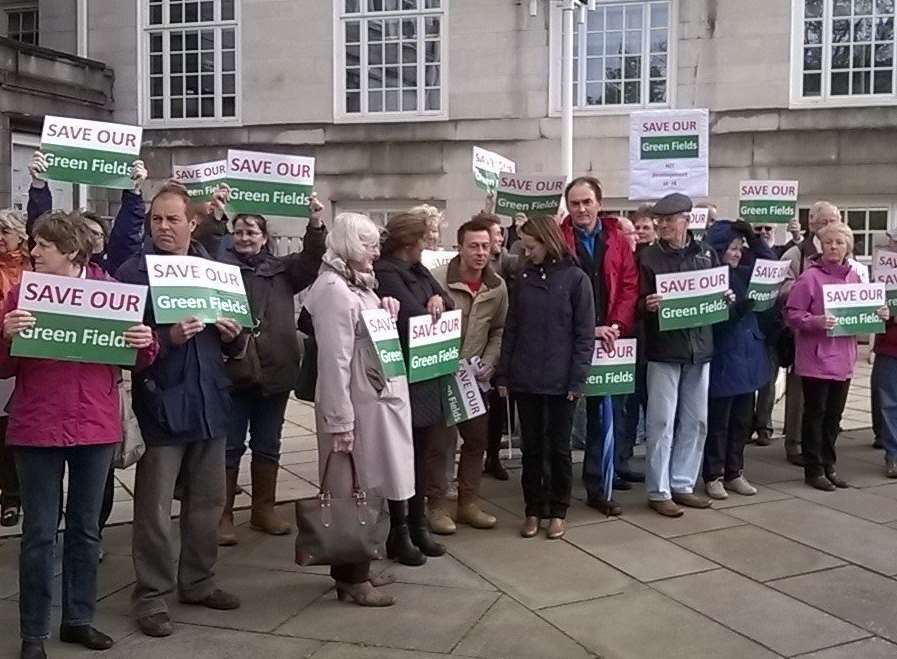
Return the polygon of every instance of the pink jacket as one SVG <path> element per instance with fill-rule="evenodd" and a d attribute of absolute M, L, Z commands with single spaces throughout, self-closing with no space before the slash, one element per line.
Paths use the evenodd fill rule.
<path fill-rule="evenodd" d="M 9 445 L 37 447 L 41 448 L 109 444 L 121 442 L 122 434 L 118 383 L 121 371 L 117 366 L 31 358 L 10 357 L 10 343 L 0 338 L 0 378 L 15 377 L 15 388 L 8 407 L 9 421 L 6 440 Z M 155 361 L 159 348 L 158 340 L 154 340 L 151 346 L 138 352 L 135 372 L 144 369 Z M 6 299 L 0 319 L 17 307 L 20 287 L 16 286 Z M 88 265 L 88 279 L 108 279 L 98 266 Z"/>
<path fill-rule="evenodd" d="M 857 341 L 855 336 L 839 337 L 829 337 L 824 329 L 819 329 L 813 317 L 824 315 L 824 308 L 822 286 L 828 284 L 860 283 L 860 278 L 848 263 L 833 265 L 817 260 L 801 274 L 788 296 L 785 308 L 785 320 L 795 333 L 795 369 L 797 374 L 803 377 L 844 381 L 852 378 L 857 355 Z"/>

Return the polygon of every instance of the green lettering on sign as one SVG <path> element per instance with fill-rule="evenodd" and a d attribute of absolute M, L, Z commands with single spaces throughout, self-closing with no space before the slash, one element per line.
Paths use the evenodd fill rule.
<path fill-rule="evenodd" d="M 699 157 L 699 135 L 677 135 L 676 136 L 642 137 L 640 143 L 641 159 L 646 160 L 685 159 L 694 159 Z"/>

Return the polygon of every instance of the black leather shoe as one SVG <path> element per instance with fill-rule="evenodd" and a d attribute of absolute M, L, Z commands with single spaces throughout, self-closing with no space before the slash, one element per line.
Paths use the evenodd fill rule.
<path fill-rule="evenodd" d="M 600 497 L 593 499 L 587 499 L 587 505 L 598 510 L 607 516 L 617 516 L 621 515 L 623 511 L 620 505 L 613 500 L 609 501 Z"/>
<path fill-rule="evenodd" d="M 484 469 L 484 473 L 490 475 L 497 480 L 504 481 L 509 480 L 509 475 L 498 456 L 487 456 Z"/>
<path fill-rule="evenodd" d="M 834 484 L 827 478 L 823 476 L 816 476 L 812 477 L 806 477 L 805 482 L 813 488 L 824 491 L 834 491 L 836 488 Z"/>
<path fill-rule="evenodd" d="M 427 558 L 411 541 L 407 524 L 392 524 L 386 544 L 386 549 L 388 558 L 404 565 L 411 566 L 420 566 L 426 564 Z"/>
<path fill-rule="evenodd" d="M 43 641 L 22 641 L 20 659 L 47 659 Z"/>
<path fill-rule="evenodd" d="M 158 613 L 136 619 L 137 624 L 142 633 L 151 637 L 166 637 L 171 635 L 174 630 L 168 613 Z"/>
<path fill-rule="evenodd" d="M 793 465 L 802 467 L 805 466 L 805 461 L 803 455 L 799 453 L 793 454 L 787 454 L 787 461 Z"/>
<path fill-rule="evenodd" d="M 645 476 L 643 473 L 627 470 L 621 470 L 617 472 L 617 476 L 624 481 L 631 483 L 641 483 L 645 482 Z"/>
<path fill-rule="evenodd" d="M 883 441 L 882 441 L 880 437 L 876 436 L 875 436 L 873 440 L 872 447 L 876 449 L 883 449 L 884 447 Z"/>
<path fill-rule="evenodd" d="M 239 608 L 241 603 L 237 596 L 220 589 L 216 589 L 203 600 L 189 600 L 181 599 L 180 601 L 185 604 L 200 606 L 216 610 L 233 610 Z"/>
<path fill-rule="evenodd" d="M 613 481 L 613 489 L 623 491 L 632 490 L 632 485 L 628 482 L 621 478 L 615 477 Z"/>
<path fill-rule="evenodd" d="M 444 555 L 446 551 L 445 546 L 434 541 L 425 523 L 415 523 L 409 522 L 409 533 L 411 541 L 423 554 L 429 557 L 438 557 Z"/>
<path fill-rule="evenodd" d="M 838 488 L 843 489 L 849 488 L 848 482 L 839 476 L 835 470 L 831 470 L 826 472 L 826 477 L 834 486 Z"/>
<path fill-rule="evenodd" d="M 60 627 L 59 639 L 65 643 L 79 644 L 88 649 L 93 650 L 106 650 L 110 648 L 114 645 L 113 639 L 99 631 L 90 625 L 67 626 L 64 625 Z"/>

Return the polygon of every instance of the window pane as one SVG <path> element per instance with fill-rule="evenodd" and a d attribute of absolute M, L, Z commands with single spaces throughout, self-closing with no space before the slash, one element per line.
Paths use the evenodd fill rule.
<path fill-rule="evenodd" d="M 851 13 L 851 0 L 833 0 L 833 16 L 849 16 Z"/>
<path fill-rule="evenodd" d="M 808 45 L 817 45 L 822 43 L 822 21 L 809 21 L 805 23 L 804 39 L 804 43 Z"/>
<path fill-rule="evenodd" d="M 876 0 L 876 14 L 893 14 L 895 10 L 894 0 Z"/>
<path fill-rule="evenodd" d="M 400 108 L 399 106 L 400 100 L 399 91 L 387 91 L 385 94 L 385 112 L 398 112 Z"/>
<path fill-rule="evenodd" d="M 172 98 L 170 102 L 170 116 L 173 118 L 183 118 L 183 100 L 179 98 Z"/>
<path fill-rule="evenodd" d="M 626 17 L 625 24 L 627 29 L 642 29 L 642 19 L 643 13 L 642 6 L 638 5 L 634 5 L 626 8 Z"/>
<path fill-rule="evenodd" d="M 824 6 L 823 0 L 805 0 L 805 17 L 809 18 L 816 17 L 822 18 Z"/>
<path fill-rule="evenodd" d="M 893 56 L 894 48 L 893 44 L 885 44 L 875 46 L 875 63 L 877 67 L 891 67 L 893 64 Z"/>
<path fill-rule="evenodd" d="M 652 55 L 650 59 L 650 77 L 653 78 L 666 77 L 667 71 L 667 65 L 666 56 Z"/>
<path fill-rule="evenodd" d="M 170 92 L 172 96 L 180 96 L 184 94 L 184 76 L 173 76 L 170 81 Z"/>
<path fill-rule="evenodd" d="M 609 105 L 617 105 L 621 103 L 621 96 L 620 83 L 613 83 L 609 82 L 605 84 L 605 103 Z"/>
<path fill-rule="evenodd" d="M 623 28 L 623 7 L 608 7 L 605 13 L 606 29 L 613 30 L 618 30 Z"/>
<path fill-rule="evenodd" d="M 605 62 L 605 78 L 609 80 L 619 80 L 622 76 L 622 58 L 616 57 L 608 57 Z"/>
<path fill-rule="evenodd" d="M 185 115 L 191 118 L 195 118 L 199 117 L 199 102 L 197 98 L 187 98 L 185 105 Z"/>
<path fill-rule="evenodd" d="M 867 16 L 872 14 L 872 7 L 873 3 L 872 0 L 854 0 L 854 15 L 858 15 L 861 16 L 865 15 Z"/>
<path fill-rule="evenodd" d="M 345 0 L 345 13 L 355 13 L 359 11 L 359 0 Z"/>
<path fill-rule="evenodd" d="M 440 67 L 437 65 L 426 66 L 425 85 L 428 86 L 438 86 L 440 83 Z"/>
<path fill-rule="evenodd" d="M 214 21 L 214 2 L 204 1 L 201 5 L 200 17 L 202 21 Z"/>
<path fill-rule="evenodd" d="M 236 98 L 232 96 L 229 97 L 224 97 L 222 100 L 222 116 L 227 117 L 236 117 Z"/>
<path fill-rule="evenodd" d="M 588 84 L 586 87 L 586 105 L 601 105 L 603 102 L 603 83 L 597 83 L 595 84 Z"/>
<path fill-rule="evenodd" d="M 402 111 L 409 112 L 417 111 L 417 94 L 416 90 L 407 90 L 402 93 Z"/>
<path fill-rule="evenodd" d="M 350 21 L 345 24 L 345 35 L 346 43 L 349 44 L 360 43 L 360 23 L 356 21 Z"/>
<path fill-rule="evenodd" d="M 369 92 L 368 99 L 368 112 L 383 112 L 383 96 L 382 92 L 376 91 L 378 92 Z"/>
<path fill-rule="evenodd" d="M 847 210 L 847 216 L 848 224 L 850 228 L 856 231 L 863 231 L 866 227 L 866 212 L 863 210 Z"/>
<path fill-rule="evenodd" d="M 201 100 L 201 115 L 204 117 L 214 117 L 215 113 L 214 106 L 215 101 L 214 97 L 203 97 Z"/>
<path fill-rule="evenodd" d="M 161 99 L 151 100 L 151 119 L 159 119 L 163 118 L 163 100 Z"/>
<path fill-rule="evenodd" d="M 226 74 L 222 76 L 222 92 L 225 94 L 231 94 L 235 93 L 235 74 Z"/>
<path fill-rule="evenodd" d="M 641 97 L 641 87 L 639 82 L 626 82 L 624 89 L 624 103 L 629 104 L 637 104 L 641 102 L 640 95 Z"/>
<path fill-rule="evenodd" d="M 150 81 L 150 91 L 151 97 L 161 97 L 163 94 L 163 77 L 152 77 Z"/>
<path fill-rule="evenodd" d="M 428 90 L 426 93 L 426 111 L 439 111 L 441 108 L 441 99 L 439 90 Z"/>
<path fill-rule="evenodd" d="M 821 93 L 821 74 L 805 74 L 803 77 L 803 95 L 808 97 L 813 96 L 819 96 Z"/>
<path fill-rule="evenodd" d="M 849 95 L 849 90 L 850 74 L 845 72 L 841 73 L 832 73 L 831 78 L 831 91 L 832 95 Z"/>
<path fill-rule="evenodd" d="M 665 27 L 669 25 L 669 12 L 667 3 L 653 3 L 651 11 L 651 27 Z"/>
<path fill-rule="evenodd" d="M 199 17 L 198 6 L 198 2 L 189 2 L 185 4 L 184 17 L 184 22 L 197 22 Z M 190 116 L 196 116 L 195 112 L 194 114 Z"/>
<path fill-rule="evenodd" d="M 846 46 L 833 47 L 832 52 L 831 67 L 834 69 L 842 69 L 849 68 L 850 62 L 850 48 Z"/>
<path fill-rule="evenodd" d="M 234 0 L 221 0 L 221 20 L 235 20 L 235 5 Z"/>
<path fill-rule="evenodd" d="M 852 74 L 851 89 L 851 94 L 867 94 L 871 93 L 871 73 L 868 71 L 856 71 Z"/>
<path fill-rule="evenodd" d="M 351 92 L 346 94 L 346 111 L 350 113 L 357 113 L 361 111 L 360 104 L 360 92 Z"/>
<path fill-rule="evenodd" d="M 649 101 L 651 103 L 664 103 L 667 101 L 666 92 L 666 81 L 651 81 L 649 84 L 649 92 L 650 96 Z"/>
<path fill-rule="evenodd" d="M 819 71 L 822 67 L 822 52 L 821 48 L 804 48 L 804 71 Z"/>
<path fill-rule="evenodd" d="M 629 80 L 638 80 L 641 76 L 641 57 L 626 57 L 624 61 L 625 63 L 624 77 Z"/>
<path fill-rule="evenodd" d="M 162 9 L 161 5 L 154 5 L 150 7 L 149 18 L 151 25 L 157 25 L 162 23 Z"/>

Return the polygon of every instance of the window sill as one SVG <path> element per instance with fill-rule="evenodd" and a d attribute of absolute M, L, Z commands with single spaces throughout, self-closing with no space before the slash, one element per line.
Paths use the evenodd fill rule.
<path fill-rule="evenodd" d="M 604 116 L 613 116 L 628 115 L 634 112 L 641 111 L 664 110 L 672 109 L 672 105 L 668 104 L 653 104 L 651 105 L 629 105 L 594 107 L 574 107 L 573 112 L 575 117 Z M 548 116 L 552 118 L 560 118 L 562 115 L 562 110 L 558 108 L 550 111 Z"/>
<path fill-rule="evenodd" d="M 398 123 L 439 122 L 449 120 L 448 113 L 410 113 L 377 113 L 362 115 L 364 114 L 338 114 L 334 115 L 334 124 L 365 124 Z"/>
<path fill-rule="evenodd" d="M 203 118 L 201 119 L 145 120 L 141 123 L 142 127 L 148 130 L 194 128 L 238 128 L 243 126 L 242 122 L 238 119 L 221 119 Z"/>
<path fill-rule="evenodd" d="M 890 107 L 897 106 L 897 96 L 893 97 L 884 97 L 864 96 L 862 97 L 837 97 L 825 99 L 821 99 L 813 98 L 809 99 L 803 98 L 792 98 L 789 104 L 789 109 L 795 110 L 806 109 L 826 109 L 876 107 Z"/>

